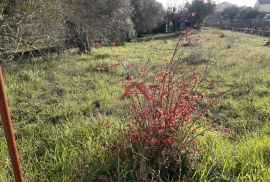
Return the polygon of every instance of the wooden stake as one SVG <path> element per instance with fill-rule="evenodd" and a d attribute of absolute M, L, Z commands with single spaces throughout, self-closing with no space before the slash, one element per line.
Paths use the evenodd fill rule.
<path fill-rule="evenodd" d="M 16 144 L 15 137 L 12 125 L 11 118 L 8 106 L 7 98 L 4 87 L 4 84 L 2 72 L 2 68 L 0 65 L 0 108 L 1 116 L 3 124 L 5 134 L 9 152 L 10 157 L 14 174 L 16 182 L 23 182 L 24 180 L 21 168 L 18 152 Z"/>

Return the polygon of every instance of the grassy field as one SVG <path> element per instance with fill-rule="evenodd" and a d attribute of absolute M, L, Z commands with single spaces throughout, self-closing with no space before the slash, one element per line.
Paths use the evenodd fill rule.
<path fill-rule="evenodd" d="M 59 60 L 20 64 L 11 64 L 3 68 L 17 141 L 20 153 L 25 179 L 30 182 L 39 181 L 92 181 L 113 176 L 117 169 L 117 160 L 111 152 L 112 144 L 120 137 L 119 130 L 125 125 L 127 118 L 123 109 L 126 103 L 119 99 L 124 89 L 119 83 L 125 76 L 122 69 L 110 70 L 108 65 L 116 63 L 116 58 L 121 57 L 130 63 L 141 65 L 150 65 L 152 69 L 158 68 L 163 62 L 171 57 L 177 38 L 162 40 L 156 40 L 128 43 L 122 47 L 93 49 L 92 53 L 88 55 L 75 55 Z M 186 62 L 181 69 L 196 67 L 200 72 L 207 64 L 210 68 L 209 78 L 218 80 L 217 88 L 224 91 L 229 90 L 211 110 L 208 120 L 221 128 L 229 127 L 233 129 L 231 136 L 219 131 L 210 131 L 200 138 L 200 142 L 204 155 L 198 163 L 191 181 L 270 181 L 270 51 L 270 47 L 264 47 L 267 38 L 226 31 L 206 29 L 191 36 L 195 41 L 194 45 L 183 48 Z M 6 182 L 13 181 L 12 173 L 2 126 L 0 126 L 0 181 Z M 122 172 L 123 180 L 128 172 L 123 170 Z"/>

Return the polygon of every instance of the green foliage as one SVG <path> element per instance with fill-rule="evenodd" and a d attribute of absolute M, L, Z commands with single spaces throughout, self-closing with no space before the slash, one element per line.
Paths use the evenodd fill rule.
<path fill-rule="evenodd" d="M 119 98 L 122 94 L 123 89 L 119 84 L 126 76 L 121 69 L 109 69 L 103 72 L 100 68 L 115 63 L 114 58 L 120 56 L 126 58 L 126 62 L 138 65 L 149 65 L 152 70 L 158 70 L 165 60 L 169 60 L 176 42 L 173 37 L 166 40 L 158 40 L 143 42 L 128 43 L 124 46 L 118 47 L 112 49 L 107 47 L 93 50 L 92 54 L 87 54 L 67 57 L 60 60 L 41 61 L 21 64 L 9 64 L 3 68 L 10 106 L 25 177 L 27 181 L 75 181 L 114 180 L 117 173 L 127 180 L 136 163 L 130 162 L 118 168 L 116 159 L 112 152 L 113 144 L 123 137 L 121 131 L 125 126 L 127 118 L 122 108 L 126 107 L 126 103 L 120 103 Z M 270 119 L 269 104 L 270 100 L 269 48 L 264 46 L 265 38 L 261 37 L 226 31 L 213 30 L 209 29 L 193 35 L 190 37 L 201 41 L 193 45 L 185 48 L 184 55 L 177 55 L 184 57 L 188 56 L 195 50 L 201 53 L 202 58 L 212 58 L 208 63 L 211 68 L 210 77 L 218 81 L 216 87 L 220 92 L 226 92 L 212 109 L 207 120 L 219 127 L 219 131 L 210 131 L 199 138 L 199 144 L 202 149 L 202 153 L 194 170 L 190 171 L 190 181 L 269 181 Z M 13 181 L 12 173 L 2 126 L 0 126 L 0 181 Z M 206 63 L 193 65 L 184 64 L 179 69 L 179 73 L 196 66 L 198 72 L 203 72 Z M 231 135 L 221 132 L 224 127 L 230 127 L 233 131 Z M 234 40 L 232 48 L 227 49 L 228 42 Z M 220 33 L 225 35 L 222 39 Z"/>
<path fill-rule="evenodd" d="M 262 19 L 266 13 L 258 11 L 257 9 L 251 8 L 243 8 L 242 10 L 241 8 L 238 14 L 237 19 L 243 20 L 256 19 Z"/>
<path fill-rule="evenodd" d="M 134 6 L 134 13 L 132 17 L 132 19 L 134 23 L 136 32 L 140 35 L 147 32 L 150 32 L 159 26 L 162 22 L 165 14 L 162 4 L 157 2 L 156 0 L 133 0 L 131 1 L 133 8 Z"/>
<path fill-rule="evenodd" d="M 201 24 L 207 15 L 211 14 L 214 10 L 215 5 L 210 2 L 211 1 L 206 2 L 203 0 L 193 0 L 192 3 L 187 5 L 187 12 L 188 20 L 191 24 L 192 26 L 196 27 L 200 27 Z"/>
<path fill-rule="evenodd" d="M 89 45 L 91 40 L 99 39 L 110 39 L 105 43 L 110 43 L 113 41 L 120 43 L 130 39 L 134 38 L 135 34 L 134 27 L 131 17 L 133 8 L 129 0 L 116 0 L 112 1 L 108 0 L 81 0 L 77 1 L 69 0 L 64 0 L 63 11 L 63 15 L 65 20 L 67 37 L 68 43 L 72 46 L 79 47 L 81 52 L 85 51 L 89 51 L 90 45 Z"/>
<path fill-rule="evenodd" d="M 222 17 L 230 20 L 234 20 L 236 18 L 240 11 L 240 8 L 236 6 L 232 6 L 234 7 L 229 7 L 223 10 L 223 12 L 221 14 Z"/>

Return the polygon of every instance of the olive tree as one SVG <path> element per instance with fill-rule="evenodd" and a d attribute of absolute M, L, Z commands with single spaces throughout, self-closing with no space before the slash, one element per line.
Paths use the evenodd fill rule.
<path fill-rule="evenodd" d="M 140 35 L 146 33 L 146 32 L 150 32 L 156 28 L 162 23 L 164 19 L 165 13 L 164 9 L 161 3 L 156 2 L 156 0 L 132 0 L 132 5 L 134 8 L 134 13 L 132 17 L 132 19 L 134 23 L 136 32 Z"/>
<path fill-rule="evenodd" d="M 113 0 L 115 1 L 107 0 L 63 0 L 64 17 L 67 31 L 67 45 L 75 45 L 79 47 L 80 51 L 85 52 L 90 51 L 90 41 L 100 37 L 112 38 L 113 37 L 118 40 L 130 38 L 134 35 L 133 24 L 130 18 L 132 10 L 130 4 L 130 0 Z"/>
<path fill-rule="evenodd" d="M 0 37 L 1 37 L 0 42 L 0 58 L 5 59 L 11 59 L 14 54 L 20 51 L 23 57 L 24 52 L 29 51 L 43 47 L 59 46 L 63 40 L 60 35 L 63 35 L 63 31 L 61 11 L 61 5 L 60 1 L 56 0 L 49 0 L 45 1 L 39 0 L 13 0 L 6 3 L 5 1 L 0 3 L 1 10 Z"/>

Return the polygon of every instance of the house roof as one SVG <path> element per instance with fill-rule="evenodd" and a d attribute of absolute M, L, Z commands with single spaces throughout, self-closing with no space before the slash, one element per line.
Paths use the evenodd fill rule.
<path fill-rule="evenodd" d="M 258 3 L 261 4 L 270 4 L 270 0 L 258 0 Z"/>

